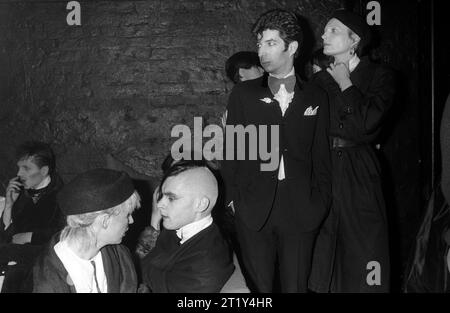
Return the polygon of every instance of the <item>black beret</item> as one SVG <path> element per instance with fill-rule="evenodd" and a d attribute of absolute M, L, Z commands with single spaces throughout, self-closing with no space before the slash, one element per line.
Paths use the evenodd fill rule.
<path fill-rule="evenodd" d="M 355 33 L 361 38 L 361 44 L 365 45 L 370 42 L 370 30 L 364 18 L 357 14 L 350 11 L 341 9 L 334 12 L 330 19 L 333 18 L 337 19 L 345 25 Z"/>
<path fill-rule="evenodd" d="M 66 216 L 71 215 L 75 215 L 104 210 L 113 207 L 122 203 L 130 197 L 134 191 L 134 187 L 131 179 L 125 172 L 121 172 L 109 169 L 104 169 L 100 168 L 85 172 L 79 175 L 63 187 L 57 195 L 57 201 L 62 211 Z"/>

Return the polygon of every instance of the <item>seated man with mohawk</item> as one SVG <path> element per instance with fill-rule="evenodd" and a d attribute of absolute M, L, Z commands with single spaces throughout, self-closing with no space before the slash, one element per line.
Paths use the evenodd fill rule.
<path fill-rule="evenodd" d="M 152 212 L 151 225 L 144 230 L 139 241 L 136 252 L 142 260 L 143 283 L 151 292 L 164 293 L 204 293 L 219 292 L 233 272 L 234 268 L 230 250 L 227 245 L 212 217 L 211 212 L 216 202 L 218 195 L 218 186 L 216 178 L 204 162 L 188 161 L 178 161 L 165 174 L 159 188 L 154 193 L 154 206 Z M 164 227 L 160 228 L 161 221 Z"/>

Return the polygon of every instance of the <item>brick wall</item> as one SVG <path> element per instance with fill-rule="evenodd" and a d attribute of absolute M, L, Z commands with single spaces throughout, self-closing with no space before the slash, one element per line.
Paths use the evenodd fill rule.
<path fill-rule="evenodd" d="M 13 146 L 25 139 L 42 139 L 51 142 L 57 153 L 59 171 L 67 177 L 90 168 L 104 165 L 105 154 L 110 153 L 139 172 L 154 177 L 159 176 L 159 165 L 175 139 L 169 138 L 172 126 L 180 123 L 192 125 L 194 116 L 202 116 L 205 123 L 218 123 L 232 85 L 225 78 L 224 61 L 236 51 L 254 49 L 255 42 L 250 33 L 250 27 L 259 15 L 267 10 L 278 7 L 293 9 L 307 18 L 317 38 L 328 15 L 341 4 L 338 0 L 312 1 L 201 0 L 129 1 L 81 1 L 81 26 L 68 26 L 66 22 L 66 1 L 29 1 L 9 0 L 0 3 L 0 93 L 0 136 L 1 140 L 0 167 L 2 181 L 14 174 Z"/>

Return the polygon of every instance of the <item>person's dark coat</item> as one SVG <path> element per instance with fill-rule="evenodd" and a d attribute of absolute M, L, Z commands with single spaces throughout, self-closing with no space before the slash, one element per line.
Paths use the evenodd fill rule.
<path fill-rule="evenodd" d="M 64 219 L 56 200 L 56 195 L 63 185 L 61 178 L 56 174 L 51 177 L 51 181 L 39 197 L 35 204 L 26 190 L 22 190 L 17 199 L 13 205 L 11 213 L 13 222 L 2 234 L 4 244 L 11 242 L 13 235 L 20 233 L 32 232 L 31 244 L 36 245 L 41 245 L 47 243 L 54 234 L 64 226 Z M 1 220 L 1 229 L 5 228 Z"/>
<path fill-rule="evenodd" d="M 310 280 L 310 289 L 319 292 L 363 292 L 388 291 L 390 272 L 387 221 L 380 175 L 380 165 L 372 145 L 380 132 L 384 119 L 392 104 L 395 90 L 393 72 L 382 66 L 371 63 L 367 58 L 363 58 L 350 75 L 353 85 L 342 92 L 337 84 L 328 72 L 322 70 L 313 78 L 327 91 L 330 102 L 330 128 L 331 142 L 337 137 L 344 141 L 347 147 L 332 147 L 333 199 L 332 209 L 322 228 L 317 241 Z M 366 279 L 373 267 L 372 260 L 379 264 L 381 276 L 381 285 L 368 285 Z"/>
<path fill-rule="evenodd" d="M 33 293 L 76 293 L 75 287 L 66 269 L 54 250 L 54 247 L 59 240 L 59 232 L 52 239 L 42 254 L 37 259 L 34 265 L 32 275 Z M 137 292 L 137 277 L 134 265 L 129 251 L 124 245 L 107 245 L 101 249 L 103 265 L 107 281 L 107 287 L 108 293 L 133 293 Z"/>
<path fill-rule="evenodd" d="M 286 216 L 286 223 L 305 232 L 317 229 L 327 214 L 331 200 L 331 166 L 328 135 L 329 114 L 327 94 L 315 84 L 307 83 L 301 85 L 299 77 L 295 86 L 293 98 L 283 117 L 278 101 L 274 98 L 268 86 L 268 74 L 260 78 L 243 82 L 233 88 L 228 104 L 227 127 L 242 125 L 246 127 L 256 127 L 257 141 L 249 144 L 247 135 L 245 147 L 245 160 L 239 160 L 237 155 L 238 145 L 235 137 L 234 145 L 230 145 L 230 138 L 226 138 L 222 171 L 225 182 L 227 204 L 233 201 L 236 214 L 250 229 L 257 231 L 261 229 L 268 217 L 272 207 L 278 182 L 279 163 L 271 171 L 261 170 L 261 165 L 270 163 L 261 152 L 270 152 L 272 140 L 278 140 L 277 152 L 279 162 L 283 154 L 286 183 L 290 191 L 289 202 L 292 203 L 291 216 Z M 279 136 L 274 135 L 270 125 L 279 126 Z M 254 152 L 256 160 L 249 153 L 249 146 L 259 150 Z M 234 150 L 233 160 L 229 159 L 230 150 Z M 260 142 L 268 143 L 265 147 Z M 267 136 L 263 136 L 266 128 Z"/>
<path fill-rule="evenodd" d="M 43 190 L 35 204 L 27 190 L 22 190 L 14 204 L 11 213 L 13 222 L 5 231 L 2 219 L 0 219 L 0 264 L 6 264 L 14 261 L 16 265 L 6 267 L 5 278 L 2 290 L 4 292 L 30 292 L 32 287 L 28 282 L 27 278 L 31 272 L 34 261 L 54 234 L 60 230 L 64 225 L 64 217 L 56 201 L 56 195 L 63 185 L 61 178 L 56 174 L 52 175 L 50 184 Z M 13 235 L 27 232 L 32 232 L 31 242 L 26 244 L 15 244 L 11 243 Z"/>
<path fill-rule="evenodd" d="M 220 291 L 233 272 L 234 267 L 230 251 L 217 226 L 214 223 L 180 245 L 175 231 L 162 230 L 157 240 L 156 245 L 142 261 L 143 282 L 153 293 L 216 293 Z"/>

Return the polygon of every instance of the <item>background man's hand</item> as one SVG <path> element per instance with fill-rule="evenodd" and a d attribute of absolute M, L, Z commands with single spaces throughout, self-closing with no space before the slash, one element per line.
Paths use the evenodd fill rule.
<path fill-rule="evenodd" d="M 228 206 L 231 210 L 234 216 L 235 214 L 235 210 L 233 201 L 231 201 L 228 205 Z"/>
<path fill-rule="evenodd" d="M 12 206 L 17 199 L 19 195 L 22 185 L 22 183 L 20 182 L 18 177 L 15 177 L 10 180 L 6 190 L 5 205 L 7 207 L 12 207 Z"/>
<path fill-rule="evenodd" d="M 160 210 L 157 208 L 157 204 L 160 193 L 159 185 L 155 190 L 153 194 L 152 209 L 151 222 L 151 226 L 156 230 L 160 230 L 160 225 L 162 218 Z"/>

